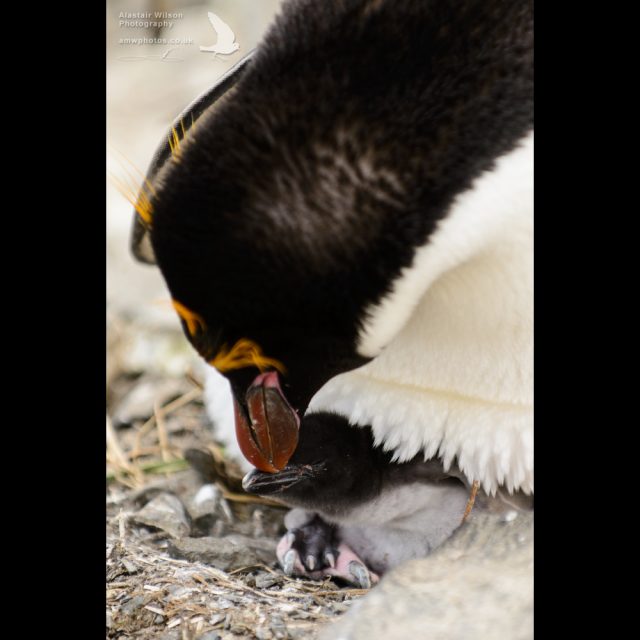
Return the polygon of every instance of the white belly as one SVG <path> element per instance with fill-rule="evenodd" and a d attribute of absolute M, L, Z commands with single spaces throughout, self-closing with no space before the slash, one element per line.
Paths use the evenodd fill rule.
<path fill-rule="evenodd" d="M 412 266 L 403 272 L 390 295 L 373 309 L 361 337 L 360 351 L 376 358 L 360 369 L 334 377 L 314 396 L 307 412 L 332 411 L 345 415 L 355 425 L 371 425 L 377 443 L 394 452 L 394 460 L 405 461 L 424 451 L 425 459 L 439 455 L 447 466 L 455 459 L 470 481 L 479 480 L 486 491 L 493 494 L 499 485 L 529 493 L 533 491 L 533 277 L 532 162 L 532 135 L 523 145 L 497 163 L 496 170 L 480 177 L 469 191 L 462 195 L 424 248 L 418 249 Z"/>

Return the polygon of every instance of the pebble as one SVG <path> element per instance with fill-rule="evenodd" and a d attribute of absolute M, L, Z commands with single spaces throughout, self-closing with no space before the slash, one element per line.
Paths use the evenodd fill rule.
<path fill-rule="evenodd" d="M 135 564 L 129 560 L 122 558 L 121 563 L 127 572 L 127 573 L 132 574 L 136 573 L 139 571 L 139 567 Z"/>
<path fill-rule="evenodd" d="M 172 585 L 167 588 L 167 590 L 169 593 L 163 600 L 167 602 L 183 598 L 189 595 L 193 592 L 194 589 L 178 585 Z"/>
<path fill-rule="evenodd" d="M 264 514 L 261 509 L 257 509 L 252 513 L 253 533 L 253 538 L 262 538 L 265 536 L 264 521 Z"/>
<path fill-rule="evenodd" d="M 205 535 L 211 531 L 218 517 L 218 506 L 220 503 L 220 489 L 213 484 L 204 484 L 198 491 L 189 504 L 189 513 L 193 520 L 194 528 L 200 531 Z"/>
<path fill-rule="evenodd" d="M 195 506 L 199 506 L 205 503 L 210 502 L 216 503 L 220 495 L 220 491 L 218 487 L 214 484 L 206 484 L 201 487 L 196 494 L 193 499 L 193 503 Z"/>
<path fill-rule="evenodd" d="M 132 517 L 135 522 L 160 529 L 175 538 L 180 538 L 186 536 L 190 533 L 191 526 L 186 512 L 182 503 L 175 495 L 167 493 L 163 493 L 154 498 Z"/>
<path fill-rule="evenodd" d="M 253 551 L 264 564 L 269 564 L 276 559 L 276 548 L 277 544 L 275 540 L 269 539 L 258 539 L 237 533 L 227 534 L 224 539 L 241 546 L 243 546 Z"/>
<path fill-rule="evenodd" d="M 180 396 L 189 389 L 181 379 L 172 379 L 158 380 L 150 378 L 137 384 L 115 407 L 112 414 L 113 427 L 118 428 L 132 424 L 137 421 L 144 421 L 153 415 L 155 402 L 163 405 Z"/>
<path fill-rule="evenodd" d="M 123 614 L 127 615 L 131 615 L 135 611 L 140 608 L 145 604 L 145 596 L 140 595 L 133 597 L 124 604 L 122 605 L 120 610 Z"/>
<path fill-rule="evenodd" d="M 311 617 L 311 616 L 312 615 L 305 611 L 298 611 L 300 610 L 296 611 L 292 614 L 292 617 L 300 619 L 307 619 Z"/>
<path fill-rule="evenodd" d="M 276 638 L 286 638 L 288 634 L 287 633 L 287 629 L 283 619 L 278 615 L 273 615 L 271 618 L 269 627 L 272 632 Z"/>
<path fill-rule="evenodd" d="M 209 623 L 210 625 L 214 626 L 224 620 L 225 616 L 224 614 L 215 614 L 210 618 Z"/>
<path fill-rule="evenodd" d="M 208 514 L 195 518 L 192 523 L 192 533 L 193 537 L 204 537 L 208 536 L 219 537 L 214 534 L 216 522 L 220 522 L 215 514 Z"/>
<path fill-rule="evenodd" d="M 256 588 L 266 589 L 274 585 L 282 583 L 282 578 L 279 576 L 265 572 L 261 572 L 255 576 L 255 584 Z"/>
<path fill-rule="evenodd" d="M 184 559 L 193 562 L 202 562 L 225 571 L 229 571 L 256 564 L 260 564 L 262 560 L 256 551 L 239 542 L 225 538 L 204 537 L 198 538 L 186 538 L 171 541 L 168 546 L 168 552 L 173 558 Z"/>

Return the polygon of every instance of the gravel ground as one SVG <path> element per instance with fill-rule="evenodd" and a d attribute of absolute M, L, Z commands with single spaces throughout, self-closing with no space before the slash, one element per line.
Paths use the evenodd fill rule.
<path fill-rule="evenodd" d="M 171 330 L 143 331 L 140 325 L 120 318 L 111 332 L 107 430 L 107 638 L 213 639 L 218 638 L 316 638 L 324 626 L 349 609 L 366 591 L 344 588 L 330 581 L 314 582 L 286 577 L 275 562 L 275 546 L 283 531 L 284 508 L 242 492 L 240 471 L 225 455 L 205 414 L 199 382 L 190 369 L 191 357 L 185 338 Z M 164 370 L 151 367 L 159 353 L 164 354 Z"/>

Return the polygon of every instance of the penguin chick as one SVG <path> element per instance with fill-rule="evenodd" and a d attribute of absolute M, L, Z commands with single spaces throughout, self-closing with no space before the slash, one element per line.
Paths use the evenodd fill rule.
<path fill-rule="evenodd" d="M 426 555 L 441 543 L 461 524 L 469 493 L 463 474 L 454 466 L 446 472 L 438 459 L 425 461 L 421 456 L 402 464 L 392 462 L 392 454 L 374 446 L 371 428 L 352 427 L 342 416 L 327 413 L 310 416 L 301 427 L 297 448 L 285 469 L 274 474 L 254 470 L 244 477 L 243 486 L 248 492 L 275 498 L 296 509 L 287 515 L 285 522 L 289 530 L 278 547 L 279 560 L 287 572 L 319 577 L 325 573 L 362 586 L 367 586 L 381 574 L 405 560 Z M 364 564 L 376 573 L 367 579 Z"/>

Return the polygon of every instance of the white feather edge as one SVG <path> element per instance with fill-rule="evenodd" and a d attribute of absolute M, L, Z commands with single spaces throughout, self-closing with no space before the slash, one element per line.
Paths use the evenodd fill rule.
<path fill-rule="evenodd" d="M 391 384 L 388 380 L 377 380 L 362 373 L 351 372 L 334 377 L 312 401 L 307 412 L 331 411 L 347 417 L 352 425 L 371 425 L 376 446 L 393 452 L 392 460 L 399 462 L 406 462 L 422 452 L 425 460 L 438 456 L 442 459 L 446 470 L 456 458 L 458 466 L 471 482 L 478 480 L 486 491 L 493 495 L 500 486 L 505 486 L 509 492 L 520 490 L 528 494 L 533 492 L 533 431 L 531 407 L 514 405 L 510 406 L 471 398 L 456 397 L 452 394 Z"/>

